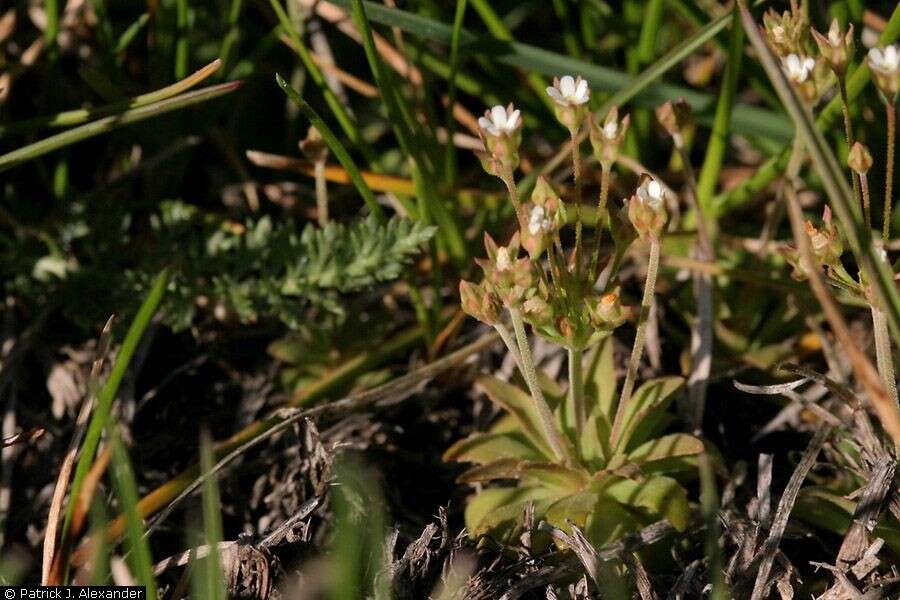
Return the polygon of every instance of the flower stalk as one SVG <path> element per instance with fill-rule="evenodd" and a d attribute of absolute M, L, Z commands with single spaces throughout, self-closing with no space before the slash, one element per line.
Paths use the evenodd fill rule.
<path fill-rule="evenodd" d="M 568 350 L 568 364 L 569 384 L 568 395 L 569 409 L 572 413 L 574 417 L 576 438 L 579 448 L 585 426 L 587 416 L 586 411 L 584 395 L 583 366 L 583 357 L 582 350 L 569 347 Z"/>
<path fill-rule="evenodd" d="M 893 102 L 886 102 L 887 132 L 887 143 L 885 177 L 884 216 L 882 238 L 886 244 L 890 239 L 890 233 L 892 204 L 894 160 L 894 148 L 896 132 L 896 112 Z"/>

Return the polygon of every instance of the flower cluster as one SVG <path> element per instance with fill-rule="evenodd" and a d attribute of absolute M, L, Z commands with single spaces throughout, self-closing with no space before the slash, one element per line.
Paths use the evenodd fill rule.
<path fill-rule="evenodd" d="M 868 63 L 873 75 L 876 85 L 889 103 L 895 104 L 900 94 L 900 45 L 890 45 L 883 48 L 872 48 L 868 54 Z"/>

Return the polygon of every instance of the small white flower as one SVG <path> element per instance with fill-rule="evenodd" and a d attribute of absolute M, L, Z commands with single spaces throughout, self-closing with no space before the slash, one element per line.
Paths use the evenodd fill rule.
<path fill-rule="evenodd" d="M 490 109 L 489 118 L 485 116 L 479 118 L 478 123 L 482 130 L 493 136 L 498 136 L 504 134 L 512 134 L 518 129 L 521 123 L 520 114 L 520 110 L 516 109 L 508 112 L 506 108 L 500 105 L 496 105 Z"/>
<path fill-rule="evenodd" d="M 870 67 L 886 75 L 897 74 L 900 70 L 900 48 L 896 45 L 890 45 L 882 49 L 878 48 L 871 48 L 868 53 Z"/>
<path fill-rule="evenodd" d="M 553 222 L 548 216 L 546 211 L 543 206 L 535 206 L 530 213 L 528 230 L 532 235 L 536 235 L 549 233 L 552 229 Z"/>
<path fill-rule="evenodd" d="M 808 80 L 815 66 L 815 60 L 809 57 L 804 57 L 794 54 L 790 54 L 782 60 L 783 68 L 788 78 L 796 84 L 802 84 Z"/>
<path fill-rule="evenodd" d="M 843 39 L 840 29 L 839 25 L 836 19 L 834 19 L 829 29 L 828 35 L 828 39 L 829 43 L 832 47 L 838 47 L 842 43 Z"/>
<path fill-rule="evenodd" d="M 511 260 L 508 251 L 506 247 L 500 247 L 497 252 L 496 267 L 497 271 L 504 271 L 508 270 L 511 266 Z"/>
<path fill-rule="evenodd" d="M 662 186 L 657 180 L 650 178 L 638 187 L 636 192 L 640 201 L 654 210 L 658 210 L 662 206 L 664 198 L 664 190 Z"/>
<path fill-rule="evenodd" d="M 613 140 L 617 136 L 619 129 L 618 122 L 614 120 L 608 122 L 604 125 L 602 130 L 604 137 L 608 140 Z"/>
<path fill-rule="evenodd" d="M 566 75 L 554 82 L 554 86 L 545 88 L 548 94 L 558 105 L 565 106 L 579 106 L 588 102 L 590 98 L 590 92 L 587 81 L 580 77 L 574 78 L 570 75 Z"/>

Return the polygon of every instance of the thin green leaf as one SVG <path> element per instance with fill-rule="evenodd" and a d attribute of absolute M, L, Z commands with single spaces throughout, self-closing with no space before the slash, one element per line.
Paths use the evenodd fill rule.
<path fill-rule="evenodd" d="M 201 542 L 209 548 L 208 555 L 196 561 L 192 575 L 192 586 L 195 592 L 195 597 L 211 600 L 225 600 L 227 596 L 218 545 L 223 540 L 223 528 L 221 520 L 221 505 L 217 479 L 214 475 L 206 477 L 203 483 L 202 499 L 203 511 L 203 529 Z M 204 474 L 212 473 L 215 462 L 213 444 L 208 432 L 204 430 L 201 435 L 200 454 L 200 465 Z"/>
<path fill-rule="evenodd" d="M 478 464 L 483 464 L 501 459 L 514 459 L 536 461 L 546 458 L 519 432 L 508 432 L 506 433 L 478 433 L 456 442 L 443 454 L 443 461 L 471 462 Z"/>
<path fill-rule="evenodd" d="M 70 498 L 62 531 L 62 540 L 66 540 L 83 482 L 94 461 L 95 454 L 100 442 L 101 436 L 108 423 L 112 405 L 127 369 L 141 339 L 163 298 L 169 278 L 169 270 L 163 270 L 156 278 L 146 298 L 133 319 L 108 378 L 98 394 L 96 404 L 84 438 L 71 487 Z M 65 547 L 64 543 L 59 547 Z"/>
<path fill-rule="evenodd" d="M 292 102 L 299 107 L 304 114 L 317 129 L 335 156 L 344 168 L 353 183 L 368 206 L 370 211 L 380 219 L 383 219 L 383 212 L 374 195 L 347 151 L 324 121 L 315 111 L 280 75 L 276 73 L 276 82 Z"/>
<path fill-rule="evenodd" d="M 0 172 L 4 171 L 48 153 L 95 136 L 103 134 L 118 128 L 207 101 L 229 93 L 239 88 L 242 82 L 230 82 L 186 93 L 169 99 L 121 112 L 52 136 L 0 156 Z"/>
<path fill-rule="evenodd" d="M 763 39 L 758 27 L 743 0 L 738 0 L 744 28 L 781 100 L 795 124 L 797 134 L 803 141 L 829 199 L 830 205 L 842 223 L 844 235 L 858 263 L 865 273 L 867 280 L 873 282 L 880 304 L 890 326 L 895 342 L 900 343 L 900 296 L 893 280 L 893 275 L 885 261 L 880 259 L 872 242 L 870 229 L 863 224 L 860 206 L 853 199 L 853 195 L 837 159 L 814 122 L 811 113 L 805 106 L 784 74 L 776 58 Z"/>
<path fill-rule="evenodd" d="M 0 137 L 23 131 L 29 131 L 44 127 L 53 128 L 74 126 L 101 117 L 141 107 L 168 99 L 188 91 L 218 71 L 222 63 L 217 59 L 184 79 L 166 87 L 128 99 L 92 108 L 66 111 L 52 115 L 43 116 L 16 122 L 6 126 L 0 126 Z"/>
<path fill-rule="evenodd" d="M 118 433 L 114 428 L 111 438 L 112 451 L 111 466 L 111 476 L 121 510 L 125 519 L 125 542 L 128 563 L 136 582 L 147 589 L 147 598 L 156 598 L 156 585 L 153 568 L 153 563 L 148 542 L 144 537 L 144 525 L 137 509 L 139 497 L 133 471 L 126 451 Z"/>

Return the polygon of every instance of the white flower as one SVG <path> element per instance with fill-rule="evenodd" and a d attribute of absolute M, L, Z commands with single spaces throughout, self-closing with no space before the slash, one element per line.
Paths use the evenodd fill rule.
<path fill-rule="evenodd" d="M 870 67 L 884 74 L 889 75 L 900 72 L 900 48 L 896 45 L 890 45 L 882 49 L 878 48 L 871 48 L 868 53 Z"/>
<path fill-rule="evenodd" d="M 606 139 L 611 140 L 615 139 L 618 133 L 619 129 L 618 122 L 614 120 L 611 120 L 604 125 L 602 129 L 603 134 Z"/>
<path fill-rule="evenodd" d="M 511 266 L 511 260 L 508 251 L 507 247 L 500 247 L 497 252 L 496 267 L 497 271 L 504 271 L 508 270 Z"/>
<path fill-rule="evenodd" d="M 661 184 L 653 178 L 649 178 L 637 188 L 636 193 L 640 201 L 654 210 L 658 210 L 662 206 L 664 198 L 664 190 Z"/>
<path fill-rule="evenodd" d="M 815 66 L 815 60 L 809 57 L 804 57 L 794 54 L 790 54 L 782 60 L 782 66 L 788 78 L 796 84 L 802 84 L 808 80 Z"/>
<path fill-rule="evenodd" d="M 833 20 L 828 33 L 828 39 L 829 43 L 832 47 L 836 47 L 840 46 L 843 41 L 839 25 L 837 19 Z"/>
<path fill-rule="evenodd" d="M 553 222 L 547 215 L 547 213 L 543 206 L 535 206 L 530 213 L 528 230 L 532 235 L 536 235 L 549 233 L 552 229 Z"/>
<path fill-rule="evenodd" d="M 590 91 L 588 87 L 587 81 L 580 77 L 574 78 L 570 75 L 566 75 L 555 81 L 553 86 L 545 88 L 548 94 L 557 104 L 563 106 L 579 106 L 587 103 L 590 97 Z"/>
<path fill-rule="evenodd" d="M 500 105 L 495 105 L 485 116 L 478 118 L 478 123 L 482 130 L 493 136 L 499 136 L 503 134 L 511 134 L 515 132 L 521 124 L 520 113 L 518 109 L 513 110 L 511 105 L 509 113 L 506 108 Z"/>

